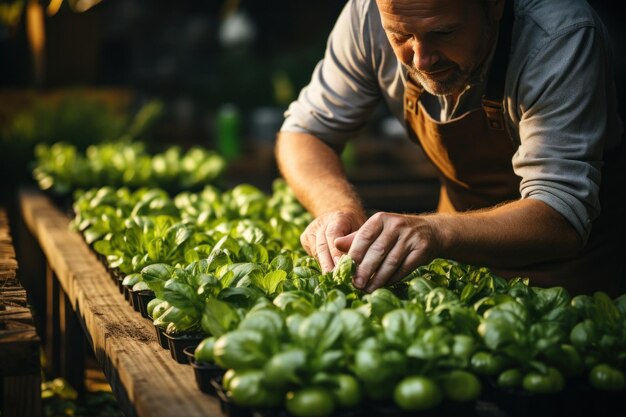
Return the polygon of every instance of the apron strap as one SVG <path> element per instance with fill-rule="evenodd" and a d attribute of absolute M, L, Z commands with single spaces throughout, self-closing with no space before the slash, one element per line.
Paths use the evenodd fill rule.
<path fill-rule="evenodd" d="M 503 114 L 503 104 L 504 90 L 512 39 L 512 32 L 514 21 L 513 0 L 505 0 L 503 15 L 500 21 L 498 37 L 496 48 L 492 61 L 488 79 L 484 94 L 482 100 L 483 107 L 487 120 L 490 129 L 497 130 L 505 130 L 505 126 Z"/>

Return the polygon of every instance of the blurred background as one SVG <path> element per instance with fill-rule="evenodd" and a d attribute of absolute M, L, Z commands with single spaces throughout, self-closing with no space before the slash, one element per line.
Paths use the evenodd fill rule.
<path fill-rule="evenodd" d="M 250 145 L 270 145 L 282 120 L 282 112 L 306 82 L 314 65 L 323 52 L 326 36 L 343 5 L 342 1 L 322 0 L 311 7 L 285 0 L 267 2 L 224 0 L 171 2 L 147 0 L 112 1 L 82 0 L 62 1 L 0 0 L 0 129 L 2 133 L 3 177 L 27 179 L 31 174 L 23 170 L 24 160 L 32 157 L 32 144 L 42 141 L 51 143 L 61 140 L 75 144 L 84 149 L 88 144 L 111 139 L 125 131 L 134 115 L 141 110 L 145 119 L 140 138 L 155 149 L 172 144 L 188 147 L 196 144 L 219 149 L 233 160 L 247 152 Z"/>
<path fill-rule="evenodd" d="M 124 137 L 145 142 L 153 153 L 173 144 L 186 148 L 197 145 L 217 150 L 229 159 L 228 177 L 233 183 L 250 182 L 266 189 L 277 173 L 272 154 L 272 145 L 286 108 L 308 81 L 315 65 L 322 56 L 327 36 L 345 2 L 341 0 L 319 0 L 314 3 L 288 0 L 187 0 L 174 2 L 159 0 L 0 0 L 0 172 L 4 190 L 32 180 L 31 171 L 35 144 L 63 141 L 75 145 L 79 151 L 92 144 Z M 430 209 L 437 197 L 436 179 L 416 147 L 404 139 L 402 127 L 381 107 L 356 143 L 345 151 L 344 158 L 351 176 L 371 209 L 419 210 Z M 626 95 L 625 27 L 618 24 L 621 14 L 610 0 L 592 0 L 592 4 L 607 24 L 614 42 L 617 81 L 621 102 Z"/>

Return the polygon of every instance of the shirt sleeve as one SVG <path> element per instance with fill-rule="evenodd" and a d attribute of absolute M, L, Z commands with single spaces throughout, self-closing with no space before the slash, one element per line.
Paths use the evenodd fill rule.
<path fill-rule="evenodd" d="M 522 198 L 531 198 L 543 201 L 564 216 L 577 230 L 585 243 L 588 239 L 593 221 L 600 212 L 599 192 L 603 154 L 608 131 L 607 106 L 607 47 L 601 40 L 601 36 L 593 26 L 574 27 L 554 35 L 536 50 L 532 51 L 520 78 L 519 93 L 521 112 L 519 127 L 520 146 L 513 159 L 514 170 L 522 178 L 520 189 Z"/>
<path fill-rule="evenodd" d="M 336 148 L 340 148 L 366 124 L 377 104 L 381 95 L 374 69 L 371 39 L 370 8 L 375 6 L 369 1 L 350 0 L 343 9 L 329 37 L 324 57 L 316 66 L 309 84 L 302 89 L 297 100 L 291 103 L 285 114 L 285 120 L 280 130 L 308 133 L 321 139 Z"/>

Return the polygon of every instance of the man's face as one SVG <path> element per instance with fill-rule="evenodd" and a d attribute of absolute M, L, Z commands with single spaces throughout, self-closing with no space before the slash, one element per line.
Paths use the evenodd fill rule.
<path fill-rule="evenodd" d="M 464 88 L 473 72 L 480 66 L 493 44 L 497 27 L 497 20 L 501 17 L 502 0 L 377 0 L 383 27 L 398 59 L 407 66 L 412 77 L 420 83 L 427 92 L 436 95 L 459 94 Z"/>

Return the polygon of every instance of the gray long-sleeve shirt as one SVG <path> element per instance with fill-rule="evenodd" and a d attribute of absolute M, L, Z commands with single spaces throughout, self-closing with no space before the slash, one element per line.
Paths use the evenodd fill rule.
<path fill-rule="evenodd" d="M 623 130 L 617 112 L 610 41 L 604 26 L 588 4 L 582 0 L 514 0 L 515 19 L 510 60 L 506 77 L 504 106 L 508 124 L 519 146 L 512 160 L 515 173 L 522 178 L 520 185 L 521 197 L 541 200 L 559 212 L 576 228 L 583 240 L 588 239 L 592 222 L 600 212 L 599 193 L 603 157 L 620 144 Z M 405 70 L 395 55 L 383 30 L 375 0 L 349 0 L 329 37 L 325 55 L 315 68 L 311 81 L 289 107 L 281 130 L 309 133 L 335 146 L 342 146 L 366 124 L 381 100 L 385 101 L 394 115 L 403 123 L 403 96 L 405 84 Z M 449 98 L 423 94 L 421 100 L 432 118 L 442 121 L 452 120 L 471 110 L 480 107 L 485 83 L 480 81 L 464 91 L 456 106 L 451 106 Z"/>

